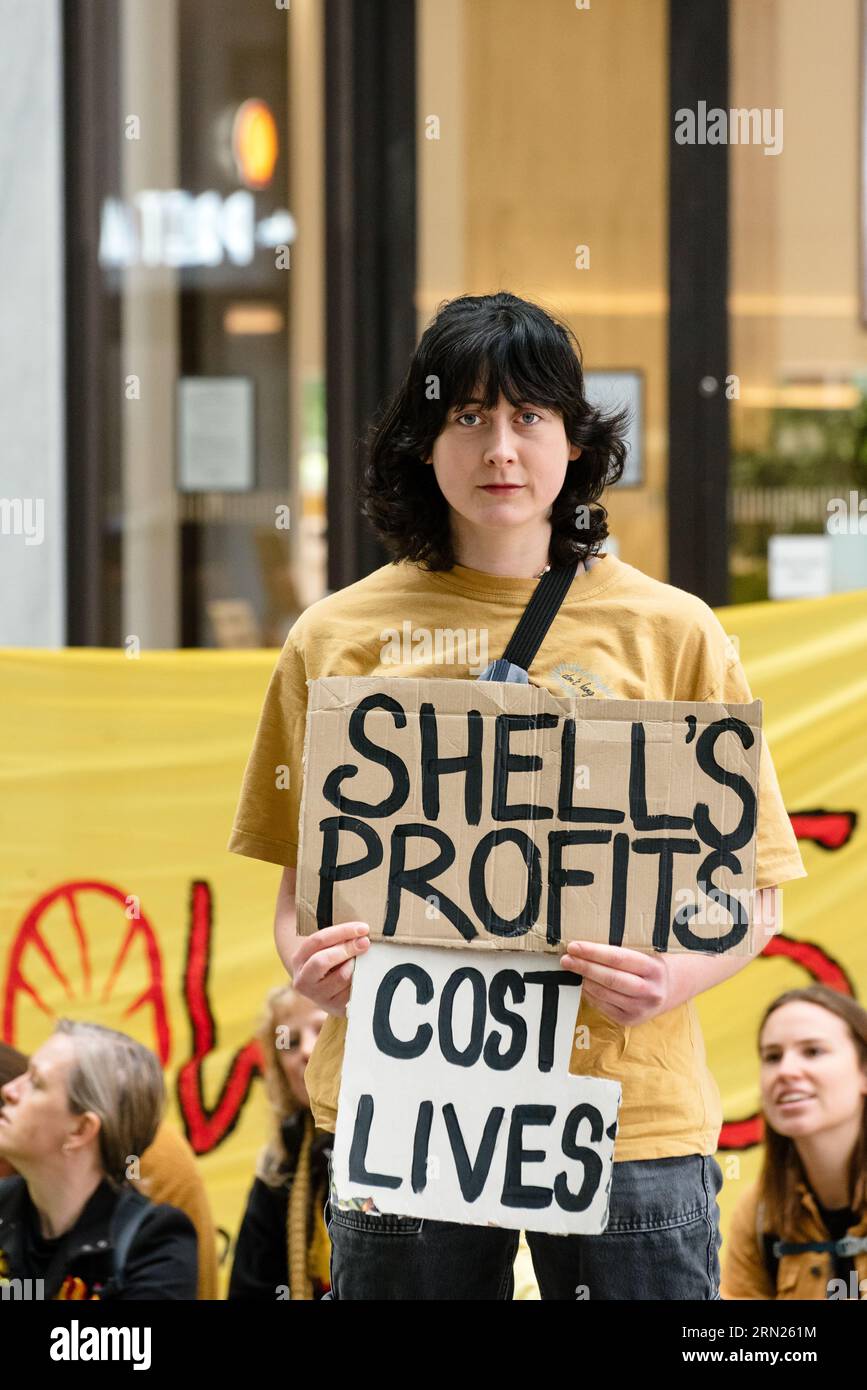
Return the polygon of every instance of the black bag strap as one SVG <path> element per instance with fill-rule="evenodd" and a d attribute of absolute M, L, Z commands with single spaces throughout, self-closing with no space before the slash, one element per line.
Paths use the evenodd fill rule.
<path fill-rule="evenodd" d="M 850 1257 L 867 1251 L 867 1237 L 858 1237 L 850 1235 L 845 1235 L 835 1240 L 795 1242 L 791 1241 L 784 1241 L 774 1238 L 773 1250 L 775 1257 L 792 1254 L 798 1254 L 805 1251 L 820 1253 L 827 1252 L 842 1257 Z"/>
<path fill-rule="evenodd" d="M 761 1237 L 763 1258 L 765 1267 L 772 1287 L 776 1292 L 779 1263 L 779 1258 L 776 1253 L 775 1247 L 777 1242 L 776 1234 L 762 1232 Z"/>
<path fill-rule="evenodd" d="M 780 1258 L 785 1255 L 805 1253 L 830 1253 L 839 1257 L 852 1257 L 867 1250 L 867 1237 L 846 1236 L 833 1241 L 807 1241 L 803 1242 L 783 1241 L 773 1232 L 762 1232 L 761 1237 L 764 1263 L 773 1288 L 776 1290 Z"/>
<path fill-rule="evenodd" d="M 113 1290 L 117 1295 L 123 1289 L 125 1267 L 127 1258 L 134 1239 L 143 1221 L 153 1204 L 141 1194 L 131 1189 L 126 1189 L 121 1194 L 112 1217 L 111 1225 L 113 1249 L 113 1269 L 112 1284 Z"/>
<path fill-rule="evenodd" d="M 518 623 L 501 659 L 528 671 L 576 575 L 579 562 L 577 560 L 565 568 L 549 569 L 541 578 Z"/>
<path fill-rule="evenodd" d="M 779 1264 L 779 1258 L 776 1252 L 775 1247 L 778 1237 L 774 1232 L 765 1232 L 765 1202 L 760 1199 L 757 1203 L 755 1216 L 756 1232 L 756 1239 L 772 1289 L 776 1292 Z"/>

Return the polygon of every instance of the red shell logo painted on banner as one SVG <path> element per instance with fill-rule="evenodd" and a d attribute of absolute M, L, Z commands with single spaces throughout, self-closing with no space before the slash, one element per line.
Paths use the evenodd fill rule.
<path fill-rule="evenodd" d="M 165 1068 L 170 1061 L 171 1037 L 161 955 L 153 927 L 143 911 L 130 920 L 127 915 L 130 898 L 112 884 L 84 879 L 63 884 L 41 897 L 27 913 L 13 942 L 3 993 L 2 1040 L 14 1046 L 19 1036 L 19 1005 L 23 999 L 38 1007 L 51 1025 L 63 1012 L 48 1005 L 33 977 L 47 971 L 49 981 L 63 990 L 70 1014 L 81 1016 L 83 1004 L 109 1004 L 113 995 L 121 994 L 124 972 L 135 966 L 144 973 L 144 986 L 113 1024 L 127 1033 L 135 1020 L 137 1037 L 152 1048 Z M 201 1073 L 205 1059 L 217 1048 L 217 1030 L 208 995 L 212 924 L 212 894 L 209 884 L 196 880 L 191 887 L 188 945 L 183 994 L 192 1030 L 192 1056 L 177 1073 L 178 1097 L 187 1137 L 196 1154 L 208 1153 L 226 1138 L 237 1122 L 255 1076 L 264 1070 L 259 1041 L 251 1039 L 234 1055 L 213 1107 L 206 1104 Z M 101 935 L 115 925 L 118 939 L 104 964 L 104 978 L 96 989 L 90 919 L 98 915 Z M 106 914 L 106 904 L 117 904 L 117 911 Z"/>
<path fill-rule="evenodd" d="M 196 1154 L 208 1153 L 222 1142 L 236 1125 L 256 1074 L 264 1073 L 264 1061 L 259 1043 L 254 1038 L 242 1046 L 233 1057 L 215 1103 L 212 1107 L 207 1107 L 204 1096 L 202 1070 L 204 1060 L 217 1046 L 216 1026 L 208 995 L 208 974 L 211 960 L 212 898 L 210 885 L 197 880 L 192 886 L 187 960 L 184 977 L 184 993 L 192 1029 L 193 1055 L 179 1070 L 177 1078 L 178 1099 L 189 1142 Z"/>
<path fill-rule="evenodd" d="M 829 812 L 820 810 L 795 813 L 791 814 L 790 819 L 798 839 L 812 841 L 821 848 L 828 850 L 838 850 L 847 844 L 851 838 L 857 822 L 857 812 Z"/>
<path fill-rule="evenodd" d="M 38 899 L 26 915 L 13 942 L 3 993 L 2 1039 L 12 1045 L 16 1043 L 19 1004 L 26 998 L 51 1021 L 59 1015 L 47 1004 L 33 978 L 40 970 L 62 987 L 72 1011 L 80 1013 L 82 1004 L 97 1000 L 104 1005 L 122 992 L 119 984 L 134 965 L 143 975 L 143 985 L 115 1025 L 128 1032 L 133 1018 L 165 1068 L 170 1062 L 171 1040 L 161 954 L 154 929 L 144 912 L 130 920 L 127 914 L 129 898 L 115 885 L 84 879 L 63 884 Z M 213 1104 L 209 1106 L 204 1095 L 203 1064 L 218 1047 L 217 1025 L 209 999 L 208 980 L 212 953 L 213 897 L 210 885 L 197 879 L 191 885 L 187 954 L 183 980 L 183 997 L 191 1026 L 192 1054 L 177 1070 L 177 1094 L 187 1137 L 196 1154 L 209 1153 L 225 1140 L 237 1124 L 256 1075 L 264 1072 L 264 1061 L 258 1041 L 253 1037 L 234 1053 Z M 853 996 L 855 990 L 841 965 L 815 944 L 777 934 L 765 946 L 762 956 L 784 956 L 803 968 L 811 978 Z M 833 851 L 849 843 L 857 823 L 856 813 L 814 811 L 790 816 L 797 836 Z M 761 1117 L 759 1113 L 722 1125 L 719 1149 L 743 1150 L 761 1142 Z M 92 916 L 98 904 L 100 933 L 105 933 L 109 919 L 117 937 L 106 957 L 104 935 L 100 935 L 104 968 L 100 991 L 94 989 Z"/>
<path fill-rule="evenodd" d="M 128 1032 L 132 1022 L 140 1039 L 152 1047 L 164 1067 L 169 1061 L 171 1042 L 161 955 L 154 930 L 144 913 L 129 917 L 129 905 L 133 900 L 111 884 L 89 880 L 73 881 L 58 886 L 39 898 L 26 915 L 13 942 L 3 994 L 2 1038 L 13 1046 L 19 1033 L 18 1017 L 20 1004 L 27 999 L 52 1022 L 63 1013 L 50 1008 L 42 994 L 46 984 L 60 985 L 71 1013 L 81 1014 L 82 1005 L 99 1006 L 101 1015 L 112 998 L 124 993 L 124 981 L 138 981 L 138 994 L 118 1018 L 116 1027 Z M 98 946 L 99 960 L 95 968 L 93 956 Z"/>

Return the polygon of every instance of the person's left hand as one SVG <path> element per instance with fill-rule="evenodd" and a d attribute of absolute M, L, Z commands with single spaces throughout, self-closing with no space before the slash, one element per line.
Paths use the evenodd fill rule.
<path fill-rule="evenodd" d="M 600 943 L 570 942 L 561 960 L 561 966 L 583 976 L 582 998 L 586 998 L 601 1012 L 614 1021 L 626 1025 L 638 1024 L 666 1011 L 672 1004 L 670 997 L 672 984 L 668 955 L 656 952 L 642 952 Z"/>

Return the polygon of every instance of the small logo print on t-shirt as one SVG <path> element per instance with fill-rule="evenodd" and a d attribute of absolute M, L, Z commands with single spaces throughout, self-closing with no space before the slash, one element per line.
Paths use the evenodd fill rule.
<path fill-rule="evenodd" d="M 561 663 L 546 674 L 550 679 L 560 684 L 567 693 L 584 697 L 602 697 L 615 698 L 614 693 L 597 674 L 575 663 Z"/>

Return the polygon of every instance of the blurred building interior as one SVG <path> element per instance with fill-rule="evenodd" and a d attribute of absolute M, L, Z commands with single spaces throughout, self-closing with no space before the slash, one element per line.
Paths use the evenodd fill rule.
<path fill-rule="evenodd" d="M 567 317 L 582 346 L 590 398 L 629 404 L 635 416 L 627 475 L 608 497 L 612 542 L 622 559 L 717 603 L 802 597 L 867 586 L 867 432 L 867 323 L 865 319 L 864 22 L 862 0 L 705 0 L 610 0 L 603 6 L 516 0 L 293 0 L 290 6 L 209 0 L 6 0 L 0 8 L 0 58 L 29 160 L 10 160 L 2 223 L 4 484 L 10 528 L 17 499 L 44 499 L 45 539 L 0 546 L 0 583 L 6 594 L 0 640 L 5 646 L 120 645 L 131 635 L 152 648 L 278 646 L 304 606 L 372 570 L 387 558 L 360 520 L 354 490 L 365 427 L 399 379 L 418 336 L 442 299 L 509 288 Z M 677 141 L 679 111 L 763 112 L 777 121 L 774 145 L 759 124 L 748 142 Z"/>

